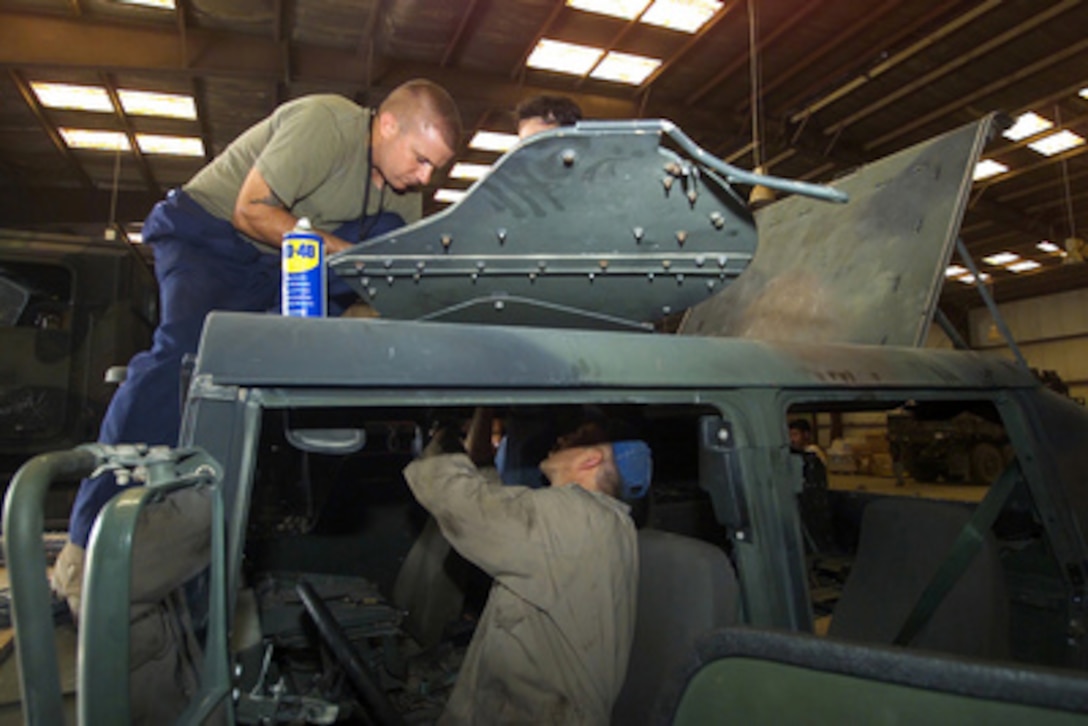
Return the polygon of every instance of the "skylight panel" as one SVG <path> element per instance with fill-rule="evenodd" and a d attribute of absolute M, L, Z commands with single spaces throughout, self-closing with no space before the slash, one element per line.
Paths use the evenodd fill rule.
<path fill-rule="evenodd" d="M 646 13 L 641 17 L 641 22 L 683 32 L 694 33 L 700 29 L 721 7 L 722 3 L 717 0 L 656 0 Z"/>
<path fill-rule="evenodd" d="M 31 87 L 41 104 L 45 107 L 49 108 L 112 113 L 115 109 L 104 87 L 54 83 L 47 83 L 31 82 Z"/>
<path fill-rule="evenodd" d="M 1006 269 L 1015 273 L 1021 273 L 1026 272 L 1040 268 L 1041 264 L 1037 261 L 1025 259 L 1007 266 Z"/>
<path fill-rule="evenodd" d="M 973 177 L 974 181 L 978 181 L 1002 174 L 1008 171 L 1008 166 L 999 162 L 988 159 L 982 159 L 976 166 Z"/>
<path fill-rule="evenodd" d="M 581 76 L 589 72 L 603 55 L 602 49 L 547 39 L 541 39 L 527 60 L 528 67 L 554 71 Z"/>
<path fill-rule="evenodd" d="M 127 151 L 131 148 L 127 137 L 123 132 L 96 130 L 61 128 L 59 132 L 69 148 L 110 151 Z"/>
<path fill-rule="evenodd" d="M 661 60 L 641 56 L 613 51 L 608 53 L 598 66 L 590 74 L 592 78 L 636 85 L 640 84 L 647 77 L 661 64 Z"/>
<path fill-rule="evenodd" d="M 469 148 L 480 150 L 498 152 L 502 153 L 507 151 L 517 144 L 519 139 L 515 134 L 504 133 L 488 131 L 478 131 L 473 137 L 469 143 Z"/>
<path fill-rule="evenodd" d="M 1045 137 L 1029 144 L 1028 147 L 1046 156 L 1051 156 L 1063 152 L 1081 145 L 1085 143 L 1085 139 L 1068 130 L 1063 130 Z"/>
<path fill-rule="evenodd" d="M 1050 254 L 1059 254 L 1062 250 L 1058 245 L 1048 240 L 1042 240 L 1036 244 L 1036 248 L 1043 252 Z"/>
<path fill-rule="evenodd" d="M 994 266 L 1003 266 L 1016 261 L 1020 259 L 1020 255 L 1006 251 L 983 257 L 983 261 Z"/>
<path fill-rule="evenodd" d="M 491 165 L 462 162 L 458 162 L 450 169 L 449 178 L 474 180 L 479 179 L 486 175 L 490 171 Z"/>
<path fill-rule="evenodd" d="M 629 21 L 639 17 L 642 12 L 640 22 L 682 32 L 693 33 L 700 29 L 722 6 L 721 0 L 656 0 L 652 3 L 648 0 L 567 0 L 567 6 L 579 10 L 601 14 Z"/>
<path fill-rule="evenodd" d="M 573 9 L 602 14 L 627 20 L 637 17 L 648 4 L 650 0 L 567 0 L 567 6 Z"/>
<path fill-rule="evenodd" d="M 187 137 L 149 134 L 137 134 L 136 138 L 141 151 L 146 154 L 156 154 L 201 157 L 205 155 L 203 143 L 201 139 L 194 137 Z"/>
<path fill-rule="evenodd" d="M 459 190 L 444 188 L 436 190 L 433 198 L 436 202 L 452 204 L 458 202 L 466 196 L 468 190 Z"/>
<path fill-rule="evenodd" d="M 117 0 L 120 4 L 124 4 L 145 7 L 162 10 L 175 10 L 175 0 Z"/>
<path fill-rule="evenodd" d="M 134 115 L 153 116 L 192 120 L 197 118 L 195 102 L 192 96 L 176 94 L 131 90 L 119 90 L 118 94 L 122 107 L 126 113 Z"/>
<path fill-rule="evenodd" d="M 957 281 L 966 284 L 975 284 L 976 280 L 975 276 L 968 274 L 958 278 Z M 978 279 L 985 283 L 990 281 L 991 277 L 988 273 L 981 273 Z"/>
<path fill-rule="evenodd" d="M 965 266 L 953 264 L 948 266 L 946 269 L 945 276 L 951 278 L 956 278 L 969 273 L 969 271 Z"/>
<path fill-rule="evenodd" d="M 1053 123 L 1047 119 L 1038 115 L 1033 112 L 1027 112 L 1016 119 L 1013 125 L 1002 134 L 1005 138 L 1016 141 L 1032 136 L 1053 127 Z"/>

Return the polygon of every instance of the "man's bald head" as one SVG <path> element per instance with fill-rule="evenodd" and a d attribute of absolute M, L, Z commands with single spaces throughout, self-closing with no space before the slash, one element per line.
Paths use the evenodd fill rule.
<path fill-rule="evenodd" d="M 450 162 L 459 147 L 462 131 L 460 115 L 453 100 L 446 91 L 433 82 L 420 79 L 405 83 L 393 90 L 380 106 L 372 128 L 371 141 L 371 157 L 374 168 L 374 182 L 380 186 L 387 184 L 398 191 L 421 187 L 429 183 L 433 173 Z"/>

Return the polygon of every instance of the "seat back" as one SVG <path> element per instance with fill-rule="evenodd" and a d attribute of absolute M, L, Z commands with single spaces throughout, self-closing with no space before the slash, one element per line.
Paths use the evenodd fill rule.
<path fill-rule="evenodd" d="M 837 641 L 808 634 L 745 628 L 728 628 L 701 638 L 690 661 L 664 684 L 664 715 L 652 723 L 682 726 L 725 723 L 748 724 L 1022 724 L 1037 726 L 1072 726 L 1083 722 L 1088 708 L 1088 681 L 1077 671 L 992 662 Z"/>
<path fill-rule="evenodd" d="M 736 623 L 739 592 L 732 564 L 720 548 L 701 540 L 653 529 L 639 530 L 640 576 L 635 630 L 625 683 L 614 706 L 612 723 L 626 726 L 648 722 L 655 709 L 661 684 L 693 650 L 696 638 L 709 631 Z"/>
<path fill-rule="evenodd" d="M 956 539 L 970 519 L 970 510 L 956 503 L 886 497 L 868 504 L 862 517 L 857 556 L 834 611 L 828 634 L 834 637 L 879 644 L 891 644 L 940 565 L 948 555 Z M 1009 656 L 1009 598 L 995 537 L 987 530 L 982 546 L 922 629 L 908 645 L 925 649 L 988 658 L 1001 658 Z"/>

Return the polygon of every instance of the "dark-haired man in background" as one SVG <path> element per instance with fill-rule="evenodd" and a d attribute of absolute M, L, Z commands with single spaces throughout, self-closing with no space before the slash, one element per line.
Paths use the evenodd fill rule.
<path fill-rule="evenodd" d="M 576 102 L 566 96 L 540 95 L 521 102 L 515 109 L 518 138 L 523 140 L 537 133 L 562 126 L 572 126 L 584 117 L 581 110 Z"/>

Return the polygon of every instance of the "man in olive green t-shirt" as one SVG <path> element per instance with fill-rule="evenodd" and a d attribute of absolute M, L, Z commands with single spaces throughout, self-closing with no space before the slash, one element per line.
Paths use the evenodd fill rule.
<path fill-rule="evenodd" d="M 422 200 L 410 190 L 429 182 L 433 171 L 448 164 L 460 143 L 462 129 L 457 106 L 446 91 L 432 82 L 416 79 L 394 89 L 374 113 L 336 95 L 310 95 L 286 103 L 245 132 L 179 190 L 174 190 L 146 217 L 143 239 L 153 250 L 160 291 L 160 320 L 151 350 L 135 355 L 101 425 L 100 444 L 140 443 L 176 446 L 180 423 L 180 371 L 182 356 L 195 352 L 206 315 L 213 310 L 266 312 L 276 306 L 280 288 L 279 248 L 283 236 L 305 216 L 324 239 L 327 253 L 337 253 L 364 238 L 420 218 Z M 83 480 L 70 516 L 69 541 L 55 567 L 54 585 L 78 615 L 83 553 L 97 512 L 119 490 L 111 473 Z"/>

